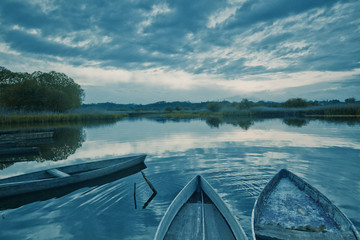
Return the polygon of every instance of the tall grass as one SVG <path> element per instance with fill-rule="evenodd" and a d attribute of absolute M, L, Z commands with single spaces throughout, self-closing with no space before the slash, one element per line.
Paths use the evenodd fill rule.
<path fill-rule="evenodd" d="M 128 114 L 122 113 L 63 113 L 65 114 L 57 113 L 47 113 L 31 114 L 4 114 L 0 115 L 0 124 L 4 124 L 8 125 L 15 124 L 33 124 L 56 123 L 85 123 L 93 121 L 115 121 L 120 120 L 128 116 Z"/>

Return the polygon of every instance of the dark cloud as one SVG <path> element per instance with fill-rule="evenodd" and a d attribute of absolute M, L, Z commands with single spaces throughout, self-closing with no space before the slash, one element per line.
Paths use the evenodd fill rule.
<path fill-rule="evenodd" d="M 335 0 L 319 0 L 315 1 L 311 0 L 304 0 L 300 1 L 294 0 L 273 0 L 269 1 L 265 0 L 259 0 L 257 1 L 248 1 L 237 11 L 235 16 L 231 19 L 230 19 L 227 28 L 238 27 L 248 27 L 253 24 L 260 22 L 272 22 L 281 18 L 287 17 L 291 15 L 302 13 L 309 10 L 316 8 L 323 7 L 328 7 L 339 1 Z"/>
<path fill-rule="evenodd" d="M 94 61 L 99 67 L 124 69 L 129 71 L 162 68 L 172 71 L 182 70 L 194 75 L 207 74 L 218 75 L 225 79 L 231 80 L 254 74 L 285 72 L 289 73 L 303 71 L 350 71 L 360 67 L 360 46 L 359 21 L 360 2 L 355 0 L 344 1 L 336 0 L 249 0 L 239 4 L 234 1 L 185 0 L 181 1 L 135 1 L 131 0 L 113 1 L 99 1 L 95 0 L 83 1 L 30 1 L 2 0 L 0 4 L 0 52 L 15 52 L 30 59 L 49 59 L 76 66 L 85 66 Z"/>
<path fill-rule="evenodd" d="M 271 28 L 275 21 L 294 15 L 317 9 L 324 8 L 327 12 L 337 1 L 328 0 L 320 1 L 295 1 L 283 0 L 261 1 L 247 1 L 236 11 L 234 15 L 214 29 L 207 28 L 207 24 L 211 16 L 227 5 L 221 1 L 202 1 L 161 1 L 153 3 L 140 1 L 67 1 L 55 2 L 54 7 L 45 13 L 40 5 L 32 4 L 25 2 L 3 1 L 1 9 L 1 19 L 5 28 L 2 38 L 14 49 L 21 51 L 58 56 L 77 56 L 85 59 L 101 61 L 112 64 L 116 67 L 123 67 L 140 66 L 144 62 L 148 62 L 152 65 L 165 66 L 176 69 L 186 69 L 191 72 L 199 73 L 201 68 L 208 72 L 226 74 L 225 70 L 230 71 L 229 67 L 219 67 L 211 69 L 205 66 L 212 62 L 217 63 L 219 59 L 205 59 L 201 67 L 192 68 L 189 54 L 198 53 L 205 54 L 215 46 L 224 47 L 231 46 L 232 41 L 242 33 L 253 29 L 254 34 L 262 30 L 266 27 Z M 326 65 L 317 62 L 319 58 L 329 61 L 331 69 L 336 69 L 335 64 L 331 63 L 336 56 L 344 56 L 337 68 L 353 68 L 357 63 L 359 47 L 354 51 L 352 46 L 360 39 L 356 38 L 348 40 L 341 51 L 336 46 L 330 54 L 328 49 L 340 44 L 333 40 L 335 34 L 338 36 L 352 32 L 355 26 L 348 23 L 350 16 L 328 25 L 326 29 L 317 30 L 313 33 L 303 29 L 296 30 L 292 28 L 286 31 L 289 23 L 284 23 L 284 31 L 278 34 L 274 33 L 256 41 L 248 44 L 247 48 L 252 51 L 274 51 L 280 56 L 291 50 L 282 49 L 282 42 L 308 40 L 312 45 L 313 56 L 304 57 L 302 61 L 297 61 L 306 67 L 307 60 L 312 67 L 317 66 L 322 70 Z M 41 31 L 41 36 L 34 37 L 11 29 L 14 25 L 27 29 L 37 29 Z M 235 66 L 242 60 L 236 59 L 229 59 L 226 65 Z M 54 39 L 71 42 L 74 46 L 61 46 L 60 41 L 54 43 Z M 348 53 L 357 60 L 344 60 Z M 85 46 L 78 44 L 87 40 L 91 41 Z M 106 41 L 100 41 L 105 37 L 112 40 Z M 235 31 L 240 26 L 243 30 Z M 234 74 L 239 69 L 233 69 Z M 266 24 L 258 26 L 260 22 Z M 329 14 L 342 14 L 334 12 Z"/>
<path fill-rule="evenodd" d="M 29 28 L 39 28 L 43 29 L 50 25 L 56 25 L 60 24 L 58 22 L 54 21 L 50 18 L 42 13 L 39 8 L 37 8 L 30 4 L 25 2 L 8 1 L 6 0 L 1 2 L 0 9 L 0 14 L 3 27 L 8 25 L 17 24 Z"/>

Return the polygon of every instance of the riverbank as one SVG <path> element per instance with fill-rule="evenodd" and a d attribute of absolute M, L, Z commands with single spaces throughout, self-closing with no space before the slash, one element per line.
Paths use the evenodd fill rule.
<path fill-rule="evenodd" d="M 103 113 L 18 113 L 4 114 L 0 115 L 0 125 L 25 124 L 37 124 L 58 123 L 84 123 L 96 121 L 117 121 L 129 116 L 125 113 L 117 113 L 105 112 Z"/>

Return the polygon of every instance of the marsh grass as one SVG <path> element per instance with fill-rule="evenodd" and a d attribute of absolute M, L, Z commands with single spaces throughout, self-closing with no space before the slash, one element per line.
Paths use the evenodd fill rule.
<path fill-rule="evenodd" d="M 65 114 L 59 113 L 20 113 L 16 114 L 0 114 L 0 125 L 25 124 L 35 124 L 58 123 L 87 123 L 95 121 L 97 122 L 102 121 L 118 121 L 129 115 L 125 113 L 63 113 Z"/>

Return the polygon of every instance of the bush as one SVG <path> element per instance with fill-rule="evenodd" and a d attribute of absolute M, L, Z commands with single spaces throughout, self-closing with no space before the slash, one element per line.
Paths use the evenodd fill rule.
<path fill-rule="evenodd" d="M 221 103 L 217 102 L 212 102 L 208 103 L 206 107 L 209 111 L 214 112 L 218 112 L 220 111 L 222 107 Z"/>
<path fill-rule="evenodd" d="M 165 109 L 166 112 L 171 112 L 169 113 L 173 112 L 173 110 L 172 106 L 167 106 Z"/>

